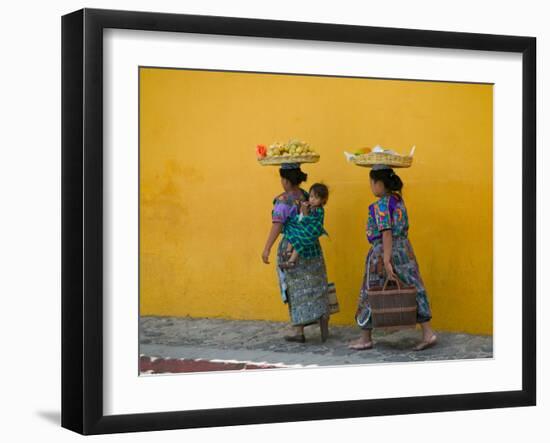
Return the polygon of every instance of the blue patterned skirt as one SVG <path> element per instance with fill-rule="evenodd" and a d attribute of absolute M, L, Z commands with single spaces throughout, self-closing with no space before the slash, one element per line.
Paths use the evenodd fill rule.
<path fill-rule="evenodd" d="M 312 324 L 316 322 L 324 315 L 329 315 L 328 286 L 325 262 L 322 254 L 318 257 L 306 259 L 302 257 L 297 258 L 296 264 L 293 268 L 282 270 L 278 265 L 282 262 L 288 260 L 287 251 L 288 242 L 284 236 L 279 244 L 277 256 L 277 269 L 282 298 L 284 302 L 288 304 L 289 313 L 291 324 L 295 326 Z"/>
<path fill-rule="evenodd" d="M 425 288 L 419 270 L 415 255 L 410 241 L 405 237 L 394 237 L 392 243 L 392 264 L 394 271 L 403 282 L 408 285 L 414 285 L 417 290 L 416 302 L 417 304 L 417 322 L 422 323 L 431 320 L 431 312 Z M 355 317 L 357 324 L 363 329 L 367 330 L 372 328 L 371 310 L 367 294 L 367 290 L 373 287 L 379 287 L 384 285 L 386 278 L 386 274 L 383 259 L 383 248 L 382 241 L 379 240 L 374 242 L 366 257 L 364 276 L 359 298 L 358 306 Z"/>

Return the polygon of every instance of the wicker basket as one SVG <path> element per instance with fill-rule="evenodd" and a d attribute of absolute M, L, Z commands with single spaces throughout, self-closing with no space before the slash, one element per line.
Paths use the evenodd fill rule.
<path fill-rule="evenodd" d="M 370 152 L 372 153 L 357 155 L 350 160 L 358 166 L 371 167 L 376 164 L 382 164 L 390 166 L 394 168 L 406 168 L 411 166 L 413 158 L 412 156 L 405 156 L 397 154 L 393 154 L 378 152 Z"/>
<path fill-rule="evenodd" d="M 340 311 L 339 304 L 336 294 L 335 283 L 329 281 L 328 286 L 328 292 L 329 308 L 330 315 L 338 313 Z"/>
<path fill-rule="evenodd" d="M 318 162 L 320 158 L 320 154 L 306 154 L 304 155 L 282 156 L 268 156 L 258 159 L 259 163 L 264 166 L 271 165 L 280 165 L 284 163 L 314 163 Z"/>
<path fill-rule="evenodd" d="M 416 299 L 417 291 L 414 286 L 405 286 L 404 283 L 398 280 L 393 288 L 388 288 L 388 281 L 387 279 L 383 287 L 375 287 L 368 290 L 368 298 L 371 309 L 372 317 L 372 323 L 374 328 L 385 328 L 396 329 L 411 328 L 416 326 L 416 318 L 417 310 Z"/>

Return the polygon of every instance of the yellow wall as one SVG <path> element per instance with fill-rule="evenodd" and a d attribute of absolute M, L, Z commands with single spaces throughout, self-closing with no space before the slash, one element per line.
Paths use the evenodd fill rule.
<path fill-rule="evenodd" d="M 331 187 L 325 226 L 331 237 L 322 240 L 330 280 L 335 281 L 342 311 L 330 320 L 335 324 L 352 324 L 368 246 L 364 230 L 368 205 L 375 199 L 369 189 L 368 170 L 347 164 L 342 151 L 377 144 L 407 153 L 413 143 L 417 146 L 413 168 L 400 171 L 410 219 L 410 235 L 433 309 L 433 324 L 436 329 L 492 334 L 492 86 L 488 85 L 192 71 L 141 68 L 140 75 L 140 254 L 141 314 L 287 321 L 287 310 L 280 300 L 274 266 L 275 249 L 270 266 L 262 264 L 261 253 L 269 230 L 272 198 L 282 191 L 277 168 L 257 165 L 254 146 L 295 137 L 305 140 L 321 154 L 321 163 L 302 167 L 310 175 L 307 185 L 321 180 Z"/>

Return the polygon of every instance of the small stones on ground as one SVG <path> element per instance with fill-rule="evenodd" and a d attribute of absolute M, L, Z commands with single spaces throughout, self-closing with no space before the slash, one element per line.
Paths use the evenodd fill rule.
<path fill-rule="evenodd" d="M 373 330 L 374 349 L 359 351 L 348 349 L 348 343 L 359 336 L 360 331 L 357 327 L 331 325 L 329 338 L 326 343 L 321 343 L 318 325 L 312 325 L 305 328 L 306 343 L 286 342 L 282 337 L 290 331 L 288 323 L 244 320 L 202 319 L 187 317 L 142 317 L 140 321 L 140 348 L 143 354 L 151 356 L 155 353 L 164 358 L 199 358 L 207 360 L 215 359 L 254 362 L 265 362 L 269 365 L 279 362 L 289 365 L 330 365 L 405 362 L 490 358 L 493 354 L 493 342 L 491 336 L 470 335 L 462 333 L 450 333 L 437 331 L 439 341 L 435 347 L 419 352 L 413 352 L 412 348 L 421 340 L 421 332 L 418 328 L 396 331 Z"/>

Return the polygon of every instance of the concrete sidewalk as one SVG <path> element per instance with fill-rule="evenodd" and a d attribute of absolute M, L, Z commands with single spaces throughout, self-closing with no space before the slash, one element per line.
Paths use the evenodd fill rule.
<path fill-rule="evenodd" d="M 364 351 L 355 351 L 347 348 L 347 342 L 358 337 L 360 331 L 357 327 L 331 326 L 329 339 L 322 344 L 318 324 L 305 327 L 306 343 L 290 343 L 283 340 L 283 336 L 290 331 L 288 323 L 272 322 L 179 317 L 142 317 L 140 321 L 140 349 L 142 373 L 175 372 L 187 372 L 219 370 L 249 369 L 275 367 L 331 366 L 346 364 L 355 364 L 491 358 L 493 354 L 492 336 L 484 336 L 438 332 L 438 344 L 432 348 L 419 352 L 411 351 L 421 336 L 420 330 L 410 329 L 393 332 L 373 331 L 375 348 Z M 155 367 L 151 363 L 158 359 L 172 363 Z M 180 364 L 174 364 L 174 360 L 181 360 Z M 190 362 L 202 362 L 193 366 Z"/>

